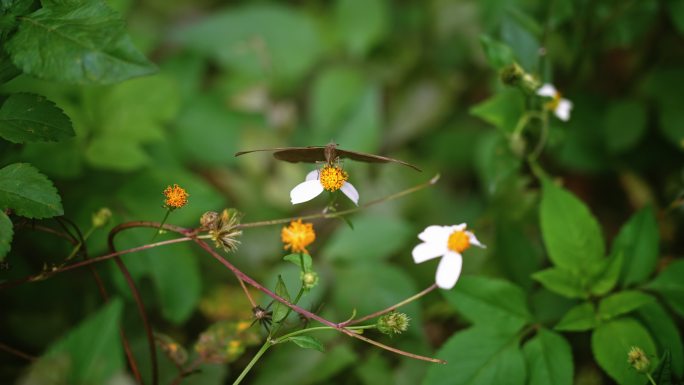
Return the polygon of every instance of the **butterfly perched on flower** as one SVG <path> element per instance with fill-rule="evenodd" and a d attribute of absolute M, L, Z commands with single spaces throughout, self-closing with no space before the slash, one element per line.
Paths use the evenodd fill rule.
<path fill-rule="evenodd" d="M 339 160 L 346 158 L 353 160 L 370 163 L 398 163 L 414 169 L 421 172 L 415 165 L 396 159 L 383 156 L 353 151 L 339 149 L 337 143 L 331 143 L 325 146 L 291 147 L 252 150 L 236 152 L 235 157 L 254 152 L 273 152 L 273 156 L 277 159 L 293 163 L 303 162 L 308 163 L 315 163 L 324 162 L 325 164 L 322 169 L 313 171 L 308 174 L 305 181 L 294 187 L 290 193 L 291 203 L 296 204 L 308 201 L 319 195 L 325 190 L 332 192 L 339 190 L 358 206 L 359 192 L 347 180 L 349 174 L 339 166 Z"/>

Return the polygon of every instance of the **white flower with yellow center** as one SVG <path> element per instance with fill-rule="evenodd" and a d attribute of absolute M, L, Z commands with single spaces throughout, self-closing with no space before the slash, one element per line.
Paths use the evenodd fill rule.
<path fill-rule="evenodd" d="M 553 85 L 546 83 L 536 91 L 538 96 L 553 98 L 545 104 L 545 108 L 553 112 L 561 121 L 568 121 L 570 117 L 570 113 L 573 106 L 572 102 L 569 100 L 561 97 L 561 95 Z"/>
<path fill-rule="evenodd" d="M 358 205 L 359 195 L 358 191 L 351 184 L 347 182 L 348 174 L 338 166 L 332 166 L 327 164 L 320 170 L 315 170 L 307 174 L 305 181 L 297 185 L 291 190 L 290 195 L 292 204 L 302 203 L 310 200 L 318 196 L 325 190 L 332 192 L 339 190 L 351 200 L 356 205 Z"/>
<path fill-rule="evenodd" d="M 473 233 L 466 230 L 466 223 L 453 226 L 429 226 L 422 232 L 417 237 L 425 242 L 420 244 L 413 249 L 412 254 L 415 263 L 420 263 L 442 256 L 436 272 L 436 282 L 437 286 L 443 289 L 450 289 L 454 287 L 460 275 L 462 266 L 462 253 L 473 245 L 483 248 L 487 247 L 480 243 Z"/>

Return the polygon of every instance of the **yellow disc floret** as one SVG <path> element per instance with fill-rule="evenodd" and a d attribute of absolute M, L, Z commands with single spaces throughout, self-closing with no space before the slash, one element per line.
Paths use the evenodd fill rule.
<path fill-rule="evenodd" d="M 300 220 L 292 221 L 289 226 L 282 228 L 281 233 L 281 238 L 284 245 L 284 249 L 289 250 L 293 253 L 308 253 L 306 247 L 314 241 L 316 236 L 313 227 L 312 223 L 302 223 L 301 218 Z"/>
<path fill-rule="evenodd" d="M 448 249 L 457 253 L 461 253 L 470 247 L 470 238 L 465 231 L 460 230 L 454 232 L 449 236 L 448 241 Z"/>
<path fill-rule="evenodd" d="M 339 190 L 348 178 L 348 174 L 338 166 L 333 166 L 327 165 L 320 171 L 319 178 L 320 182 L 324 189 L 333 192 Z"/>
<path fill-rule="evenodd" d="M 558 107 L 562 98 L 562 95 L 558 92 L 556 92 L 551 100 L 546 103 L 545 106 L 546 109 L 551 111 L 555 111 Z"/>
<path fill-rule="evenodd" d="M 187 204 L 187 199 L 189 195 L 183 188 L 176 184 L 173 185 L 166 188 L 163 193 L 166 198 L 165 202 L 165 206 L 170 209 L 175 209 L 180 208 Z"/>

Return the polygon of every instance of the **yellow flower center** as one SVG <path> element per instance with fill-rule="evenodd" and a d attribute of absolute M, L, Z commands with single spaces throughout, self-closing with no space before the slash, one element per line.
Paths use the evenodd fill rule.
<path fill-rule="evenodd" d="M 556 92 L 552 99 L 545 104 L 545 108 L 551 111 L 555 111 L 558 107 L 560 103 L 562 97 L 560 93 Z"/>
<path fill-rule="evenodd" d="M 470 247 L 470 239 L 468 235 L 467 235 L 465 231 L 459 230 L 461 231 L 456 231 L 451 234 L 448 239 L 448 249 L 458 253 L 461 253 Z"/>
<path fill-rule="evenodd" d="M 348 178 L 348 174 L 344 171 L 338 166 L 333 166 L 327 165 L 319 172 L 319 178 L 320 182 L 324 189 L 333 192 L 339 190 L 343 184 Z"/>
<path fill-rule="evenodd" d="M 284 249 L 289 250 L 293 253 L 299 253 L 303 252 L 308 254 L 306 247 L 315 240 L 315 233 L 313 229 L 313 225 L 310 223 L 302 223 L 301 219 L 291 222 L 289 226 L 282 228 L 281 233 L 281 239 L 284 244 Z"/>
<path fill-rule="evenodd" d="M 166 188 L 163 193 L 166 198 L 165 203 L 166 208 L 175 209 L 180 208 L 187 204 L 187 199 L 189 195 L 184 189 L 176 184 L 173 185 Z"/>

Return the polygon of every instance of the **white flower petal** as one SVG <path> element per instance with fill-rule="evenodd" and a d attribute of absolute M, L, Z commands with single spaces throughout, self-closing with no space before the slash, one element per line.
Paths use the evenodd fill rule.
<path fill-rule="evenodd" d="M 453 252 L 447 252 L 441 260 L 437 268 L 436 275 L 436 282 L 437 286 L 443 289 L 450 289 L 454 287 L 460 275 L 462 266 L 462 257 L 460 254 Z"/>
<path fill-rule="evenodd" d="M 466 230 L 465 234 L 469 237 L 469 241 L 471 245 L 477 246 L 482 248 L 486 248 L 486 246 L 479 242 L 479 241 L 474 234 L 474 233 L 467 231 Z"/>
<path fill-rule="evenodd" d="M 291 190 L 290 195 L 292 204 L 296 204 L 308 201 L 312 199 L 321 194 L 325 190 L 321 184 L 318 180 L 311 180 L 300 183 Z"/>
<path fill-rule="evenodd" d="M 458 225 L 448 226 L 450 230 L 449 229 L 449 234 L 450 234 L 457 231 L 463 231 L 466 229 L 467 225 L 466 223 L 462 223 Z"/>
<path fill-rule="evenodd" d="M 442 244 L 446 247 L 447 242 L 448 238 L 452 231 L 450 226 L 443 226 L 431 225 L 424 229 L 418 236 L 419 239 L 425 242 L 440 244 Z"/>
<path fill-rule="evenodd" d="M 412 255 L 415 263 L 421 263 L 431 259 L 433 259 L 443 255 L 447 252 L 446 244 L 441 245 L 434 243 L 429 243 L 425 242 L 427 243 L 422 243 L 415 246 L 412 252 Z"/>
<path fill-rule="evenodd" d="M 548 84 L 545 84 L 537 90 L 537 95 L 541 96 L 550 97 L 554 97 L 558 93 L 557 92 L 556 88 L 552 85 L 547 83 Z"/>
<path fill-rule="evenodd" d="M 313 170 L 306 175 L 305 181 L 318 180 L 319 178 L 319 170 Z"/>
<path fill-rule="evenodd" d="M 557 117 L 561 120 L 564 121 L 568 121 L 570 117 L 570 113 L 573 105 L 572 102 L 566 99 L 561 99 L 559 102 L 557 107 L 554 112 Z"/>
<path fill-rule="evenodd" d="M 354 204 L 358 206 L 359 194 L 357 190 L 355 189 L 353 185 L 345 181 L 342 185 L 340 189 L 344 195 L 346 195 L 349 199 L 353 201 Z"/>

